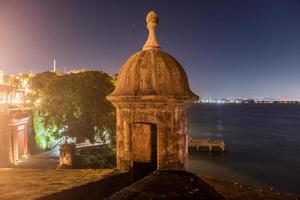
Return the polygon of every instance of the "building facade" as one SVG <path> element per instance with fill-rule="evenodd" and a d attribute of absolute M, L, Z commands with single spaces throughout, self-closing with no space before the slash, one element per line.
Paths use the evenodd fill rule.
<path fill-rule="evenodd" d="M 29 154 L 28 145 L 28 129 L 30 122 L 30 116 L 28 112 L 23 109 L 24 99 L 24 91 L 16 88 L 10 85 L 9 76 L 5 76 L 2 70 L 0 70 L 0 145 L 0 167 L 8 166 L 14 164 L 18 164 L 25 157 Z"/>

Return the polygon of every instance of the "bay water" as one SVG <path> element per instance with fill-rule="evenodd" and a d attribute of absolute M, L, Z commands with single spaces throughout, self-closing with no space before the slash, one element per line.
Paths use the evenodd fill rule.
<path fill-rule="evenodd" d="M 189 170 L 197 174 L 209 176 L 220 179 L 234 181 L 245 184 L 273 188 L 276 190 L 300 194 L 300 104 L 195 104 L 188 110 L 189 120 L 189 136 L 196 139 L 220 139 L 225 141 L 227 153 L 189 152 Z"/>

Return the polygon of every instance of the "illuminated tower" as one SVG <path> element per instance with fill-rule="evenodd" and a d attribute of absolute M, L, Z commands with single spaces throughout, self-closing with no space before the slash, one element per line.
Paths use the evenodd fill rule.
<path fill-rule="evenodd" d="M 56 59 L 54 59 L 53 62 L 53 72 L 57 71 L 56 70 Z"/>
<path fill-rule="evenodd" d="M 156 39 L 155 30 L 158 24 L 158 17 L 156 13 L 152 11 L 148 13 L 146 20 L 149 33 L 148 38 L 142 50 L 130 56 L 121 68 L 119 72 L 115 89 L 107 98 L 116 108 L 117 122 L 116 126 L 117 168 L 121 170 L 131 170 L 134 175 L 143 172 L 148 173 L 155 170 L 183 170 L 187 169 L 188 151 L 187 118 L 187 109 L 194 101 L 198 100 L 198 96 L 190 90 L 186 73 L 182 67 L 176 59 L 170 55 L 162 51 Z"/>

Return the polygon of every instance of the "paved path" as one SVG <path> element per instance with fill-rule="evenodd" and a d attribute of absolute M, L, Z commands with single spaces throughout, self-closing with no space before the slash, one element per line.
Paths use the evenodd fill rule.
<path fill-rule="evenodd" d="M 58 166 L 59 162 L 59 146 L 58 146 L 53 149 L 49 151 L 38 154 L 33 155 L 28 158 L 23 160 L 24 161 L 17 166 L 20 168 L 24 168 L 43 169 L 54 169 Z"/>
<path fill-rule="evenodd" d="M 45 152 L 33 155 L 28 158 L 23 160 L 24 161 L 17 166 L 17 167 L 22 168 L 44 169 L 56 169 L 59 163 L 59 151 L 60 145 L 56 145 L 52 150 Z M 76 147 L 78 149 L 96 148 L 100 148 L 104 145 L 102 144 L 97 144 L 99 143 L 94 144 L 88 143 L 79 143 L 81 144 L 77 144 Z"/>
<path fill-rule="evenodd" d="M 38 199 L 45 196 L 61 192 L 64 190 L 67 191 L 77 187 L 85 185 L 90 183 L 92 184 L 105 178 L 110 177 L 118 172 L 109 169 L 105 169 L 93 170 L 92 169 L 84 170 L 75 169 L 69 170 L 43 169 L 24 169 L 0 168 L 0 200 L 31 200 Z M 107 190 L 115 184 L 108 183 L 105 189 L 102 189 L 101 186 L 96 185 L 95 187 L 91 187 L 88 192 L 92 193 L 94 189 L 95 190 Z M 85 199 L 76 192 L 77 198 L 64 198 L 67 199 Z M 58 198 L 51 198 L 56 200 Z"/>
<path fill-rule="evenodd" d="M 160 171 L 157 171 L 136 182 L 122 190 L 116 193 L 106 200 L 133 200 L 156 199 L 174 199 L 213 200 L 225 200 L 222 196 L 198 177 L 194 174 L 188 172 L 171 170 L 169 171 L 164 170 Z"/>

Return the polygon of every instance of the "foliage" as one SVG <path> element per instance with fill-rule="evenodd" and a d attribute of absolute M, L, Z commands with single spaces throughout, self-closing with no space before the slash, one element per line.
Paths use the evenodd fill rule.
<path fill-rule="evenodd" d="M 15 77 L 13 77 L 10 82 L 11 82 L 11 85 L 16 88 L 18 88 L 18 89 L 22 87 L 22 81 L 19 79 Z"/>
<path fill-rule="evenodd" d="M 59 76 L 59 74 L 55 72 L 46 71 L 46 72 L 39 73 L 37 74 L 31 79 L 30 84 L 31 89 L 36 92 L 42 92 L 52 80 L 58 76 Z"/>
<path fill-rule="evenodd" d="M 45 90 L 48 85 L 52 80 L 58 76 L 58 74 L 54 72 L 46 71 L 48 72 L 39 73 L 35 75 L 35 76 L 31 78 L 29 84 L 31 89 L 29 94 L 27 94 L 27 99 L 28 99 L 34 104 L 35 102 L 35 104 L 45 97 L 42 97 L 47 94 L 45 94 Z"/>
<path fill-rule="evenodd" d="M 12 77 L 11 81 L 11 85 L 15 87 L 16 88 L 21 89 L 19 88 L 25 89 L 27 88 L 31 79 L 32 75 L 33 74 L 24 73 L 20 73 L 16 75 L 17 76 Z"/>
<path fill-rule="evenodd" d="M 74 157 L 74 168 L 114 168 L 116 165 L 115 153 L 115 149 L 114 149 L 107 145 L 103 145 L 103 147 L 99 149 L 90 149 L 82 151 Z"/>
<path fill-rule="evenodd" d="M 113 82 L 114 88 L 116 86 L 118 74 L 114 74 L 113 76 L 112 74 L 112 84 Z"/>
<path fill-rule="evenodd" d="M 45 128 L 42 117 L 36 112 L 34 112 L 33 115 L 33 121 L 35 133 L 35 140 L 36 144 L 39 149 L 49 149 L 53 147 L 57 142 L 58 136 L 59 138 L 57 126 L 55 125 L 53 125 L 47 128 Z"/>
<path fill-rule="evenodd" d="M 113 106 L 106 100 L 106 96 L 111 93 L 114 88 L 112 78 L 104 72 L 96 71 L 86 71 L 78 73 L 73 73 L 62 75 L 51 72 L 47 72 L 36 75 L 31 82 L 32 94 L 32 99 L 36 107 L 37 115 L 41 117 L 45 130 L 54 131 L 49 135 L 54 136 L 64 135 L 74 137 L 82 137 L 90 139 L 90 142 L 94 140 L 95 135 L 99 135 L 102 140 L 106 141 L 108 140 L 114 142 L 115 124 L 115 115 Z M 57 128 L 55 130 L 50 128 L 54 126 Z"/>

